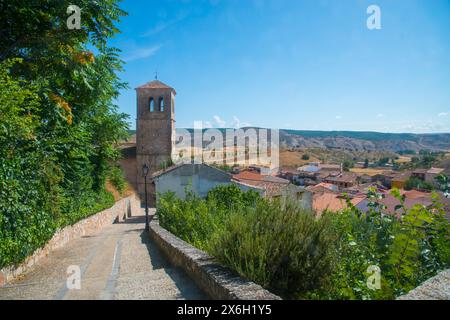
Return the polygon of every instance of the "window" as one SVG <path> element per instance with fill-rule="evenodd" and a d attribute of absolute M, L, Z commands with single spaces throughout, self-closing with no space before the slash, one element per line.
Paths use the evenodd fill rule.
<path fill-rule="evenodd" d="M 160 112 L 164 112 L 164 99 L 165 98 L 161 97 L 159 99 L 159 110 Z"/>
<path fill-rule="evenodd" d="M 150 97 L 149 102 L 149 108 L 150 112 L 154 112 L 155 111 L 154 104 L 155 106 L 154 99 L 151 97 Z"/>

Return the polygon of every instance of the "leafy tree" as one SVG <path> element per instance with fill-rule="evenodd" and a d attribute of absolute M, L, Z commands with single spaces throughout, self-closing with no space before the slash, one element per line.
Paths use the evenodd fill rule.
<path fill-rule="evenodd" d="M 354 166 L 354 165 L 353 161 L 347 159 L 343 161 L 343 170 L 345 171 L 349 171 L 351 167 L 352 169 Z"/>
<path fill-rule="evenodd" d="M 439 174 L 439 175 L 435 177 L 435 179 L 439 185 L 439 188 L 440 190 L 445 192 L 448 191 L 448 176 L 444 174 Z"/>
<path fill-rule="evenodd" d="M 364 161 L 364 168 L 368 168 L 369 166 L 369 160 L 366 158 Z"/>
<path fill-rule="evenodd" d="M 118 56 L 118 50 L 108 46 L 108 39 L 118 32 L 115 25 L 125 13 L 119 8 L 116 0 L 95 1 L 81 0 L 76 3 L 82 10 L 80 30 L 68 30 L 66 23 L 68 2 L 56 0 L 33 1 L 12 0 L 0 2 L 0 33 L 2 44 L 0 48 L 1 115 L 0 136 L 0 181 L 2 196 L 0 202 L 0 267 L 20 261 L 50 238 L 56 228 L 72 223 L 111 203 L 111 197 L 104 192 L 104 182 L 111 165 L 119 156 L 116 146 L 117 142 L 127 136 L 127 116 L 118 112 L 113 102 L 118 96 L 120 90 L 126 87 L 117 76 L 122 64 Z"/>
<path fill-rule="evenodd" d="M 419 189 L 420 190 L 426 190 L 430 191 L 434 189 L 434 186 L 431 184 L 422 180 L 419 178 L 415 177 L 411 177 L 405 184 L 405 190 Z"/>
<path fill-rule="evenodd" d="M 378 166 L 384 166 L 389 163 L 389 159 L 390 161 L 389 157 L 384 157 L 380 158 L 377 162 Z"/>

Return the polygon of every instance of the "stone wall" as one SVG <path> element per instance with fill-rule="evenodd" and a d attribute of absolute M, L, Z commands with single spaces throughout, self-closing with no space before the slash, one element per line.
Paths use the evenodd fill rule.
<path fill-rule="evenodd" d="M 429 279 L 422 284 L 418 287 L 410 291 L 409 293 L 398 298 L 398 300 L 450 300 L 450 268 Z"/>
<path fill-rule="evenodd" d="M 71 226 L 69 226 L 57 231 L 54 235 L 44 247 L 37 250 L 22 263 L 17 266 L 6 267 L 0 270 L 0 286 L 2 286 L 13 279 L 25 273 L 41 259 L 46 256 L 52 251 L 62 247 L 70 241 L 81 237 L 88 234 L 91 234 L 116 221 L 122 221 L 133 212 L 138 212 L 140 205 L 138 198 L 134 195 L 124 198 L 115 203 L 113 207 L 100 212 L 80 221 Z"/>
<path fill-rule="evenodd" d="M 204 252 L 190 245 L 160 226 L 158 221 L 155 217 L 150 224 L 150 236 L 153 241 L 159 248 L 170 262 L 174 265 L 181 268 L 193 279 L 197 286 L 213 299 L 236 300 L 280 300 L 281 298 L 275 295 L 256 284 L 250 281 L 244 279 L 231 270 L 219 264 L 215 259 Z"/>

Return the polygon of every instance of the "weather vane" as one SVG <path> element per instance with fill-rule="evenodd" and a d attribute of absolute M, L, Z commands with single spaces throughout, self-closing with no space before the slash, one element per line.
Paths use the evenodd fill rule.
<path fill-rule="evenodd" d="M 159 79 L 158 78 L 158 73 L 159 72 L 155 71 L 155 80 Z"/>

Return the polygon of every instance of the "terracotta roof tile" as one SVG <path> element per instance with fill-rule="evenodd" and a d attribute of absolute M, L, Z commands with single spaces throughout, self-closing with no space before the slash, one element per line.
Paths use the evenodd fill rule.
<path fill-rule="evenodd" d="M 171 89 L 176 95 L 176 91 L 171 87 L 158 80 L 154 80 L 137 87 L 136 89 Z"/>

